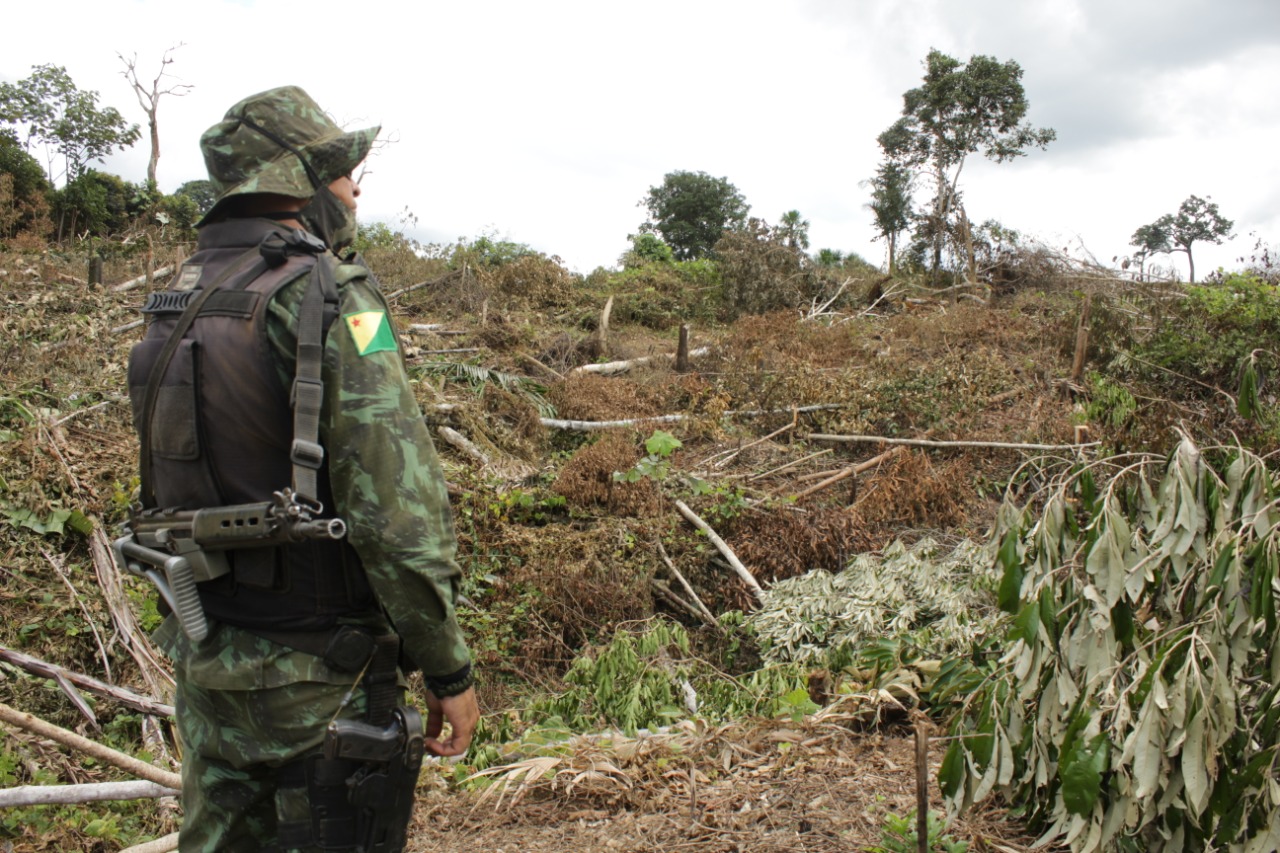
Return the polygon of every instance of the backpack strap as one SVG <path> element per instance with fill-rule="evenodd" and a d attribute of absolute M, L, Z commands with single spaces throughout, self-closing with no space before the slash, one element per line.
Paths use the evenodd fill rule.
<path fill-rule="evenodd" d="M 292 466 L 293 491 L 299 500 L 317 504 L 317 473 L 324 461 L 324 451 L 318 440 L 319 422 L 324 396 L 322 369 L 325 336 L 330 325 L 338 313 L 338 290 L 332 262 L 326 257 L 317 257 L 299 312 L 295 375 L 291 395 L 294 411 L 294 432 L 290 455 Z"/>

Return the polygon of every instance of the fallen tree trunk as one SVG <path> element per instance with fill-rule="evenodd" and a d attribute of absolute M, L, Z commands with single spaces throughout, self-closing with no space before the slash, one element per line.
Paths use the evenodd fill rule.
<path fill-rule="evenodd" d="M 605 421 L 566 420 L 547 418 L 540 418 L 540 423 L 547 428 L 582 431 L 587 431 L 603 429 L 630 428 L 646 423 L 667 423 L 683 421 L 690 416 L 682 414 L 663 415 L 621 420 Z M 818 404 L 816 405 L 770 410 L 733 410 L 725 412 L 721 417 L 729 417 L 733 416 L 750 417 L 773 414 L 804 413 L 816 411 L 844 408 L 847 404 Z"/>
<path fill-rule="evenodd" d="M 641 366 L 649 363 L 658 358 L 676 359 L 676 355 L 671 354 L 660 356 L 646 356 L 628 360 L 616 361 L 598 364 L 591 364 L 580 366 L 570 371 L 570 375 L 584 373 L 612 374 L 625 372 L 636 366 Z M 702 347 L 687 353 L 691 358 L 707 354 L 710 349 L 706 347 Z"/>
<path fill-rule="evenodd" d="M 172 264 L 158 269 L 153 272 L 143 275 L 114 286 L 109 289 L 113 292 L 124 292 L 145 283 L 149 280 L 153 280 L 158 277 L 172 274 L 175 268 Z"/>
<path fill-rule="evenodd" d="M 986 441 L 948 441 L 892 438 L 879 436 L 859 435 L 809 434 L 803 437 L 809 440 L 856 443 L 877 443 L 938 448 L 990 448 L 1045 451 L 1074 450 L 1097 446 L 1099 442 L 1084 444 L 1049 444 L 1017 443 Z"/>
<path fill-rule="evenodd" d="M 115 766 L 141 778 L 171 789 L 180 790 L 182 786 L 181 776 L 159 768 L 26 713 L 20 712 L 4 703 L 0 703 L 0 721 L 21 728 L 38 736 L 47 738 Z"/>
<path fill-rule="evenodd" d="M 163 786 L 151 781 L 135 781 L 126 781 L 65 785 L 29 785 L 0 790 L 0 808 L 56 804 L 77 804 L 113 800 L 153 799 L 180 795 L 180 790 Z"/>

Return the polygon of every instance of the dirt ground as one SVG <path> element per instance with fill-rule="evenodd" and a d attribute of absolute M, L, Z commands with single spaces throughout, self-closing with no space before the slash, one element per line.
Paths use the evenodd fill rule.
<path fill-rule="evenodd" d="M 817 722 L 704 733 L 692 743 L 657 745 L 645 758 L 618 768 L 618 754 L 578 755 L 573 766 L 558 765 L 554 781 L 544 778 L 524 788 L 514 778 L 508 787 L 500 781 L 484 792 L 444 793 L 443 782 L 419 799 L 409 851 L 445 853 L 538 853 L 542 851 L 699 851 L 703 853 L 745 853 L 752 851 L 819 853 L 869 850 L 881 844 L 886 815 L 907 816 L 916 809 L 915 746 L 909 731 L 858 733 L 841 725 Z M 976 810 L 946 830 L 954 840 L 969 841 L 969 851 L 1024 851 L 1032 841 L 1016 826 L 994 812 Z M 930 753 L 930 779 L 935 778 L 944 749 L 936 743 Z M 930 785 L 930 810 L 944 810 L 935 784 Z M 585 776 L 594 764 L 599 776 Z"/>

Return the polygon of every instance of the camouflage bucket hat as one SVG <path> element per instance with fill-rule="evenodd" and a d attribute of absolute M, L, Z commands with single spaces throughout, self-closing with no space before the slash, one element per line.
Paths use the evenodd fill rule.
<path fill-rule="evenodd" d="M 200 143 L 211 183 L 217 193 L 217 203 L 198 225 L 210 220 L 228 198 L 249 193 L 272 193 L 295 198 L 310 198 L 319 187 L 350 173 L 366 157 L 380 126 L 347 132 L 338 127 L 303 89 L 289 85 L 253 95 L 232 106 L 222 121 L 205 131 Z"/>

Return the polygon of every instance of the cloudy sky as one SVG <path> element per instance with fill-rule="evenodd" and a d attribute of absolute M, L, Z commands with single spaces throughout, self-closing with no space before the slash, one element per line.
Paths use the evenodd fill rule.
<path fill-rule="evenodd" d="M 144 80 L 154 76 L 165 48 L 182 43 L 169 70 L 193 91 L 161 102 L 159 183 L 166 192 L 204 174 L 197 144 L 199 134 L 246 94 L 280 85 L 300 84 L 347 127 L 381 124 L 388 143 L 370 162 L 360 214 L 395 225 L 405 210 L 417 218 L 409 233 L 438 243 L 490 232 L 559 256 L 579 272 L 614 264 L 646 213 L 637 203 L 670 170 L 705 171 L 735 183 L 757 215 L 771 222 L 793 207 L 811 222 L 812 248 L 835 247 L 883 263 L 883 244 L 874 242 L 865 183 L 880 161 L 876 136 L 900 115 L 903 91 L 918 85 L 931 47 L 960 58 L 982 53 L 1022 64 L 1032 124 L 1056 128 L 1058 141 L 1011 164 L 971 161 L 961 179 L 971 220 L 994 219 L 1057 247 L 1105 260 L 1127 252 L 1128 235 L 1193 195 L 1210 196 L 1236 224 L 1234 242 L 1197 249 L 1198 270 L 1232 265 L 1256 243 L 1280 244 L 1280 98 L 1280 1 L 1268 0 L 656 0 L 641 4 L 586 0 L 436 2 L 232 0 L 62 0 L 55 10 L 29 3 L 3 13 L 10 38 L 0 56 L 0 80 L 23 79 L 35 64 L 62 64 L 77 84 L 142 124 L 146 119 L 122 75 L 117 53 L 136 56 Z M 146 141 L 104 167 L 134 182 L 146 177 Z"/>

